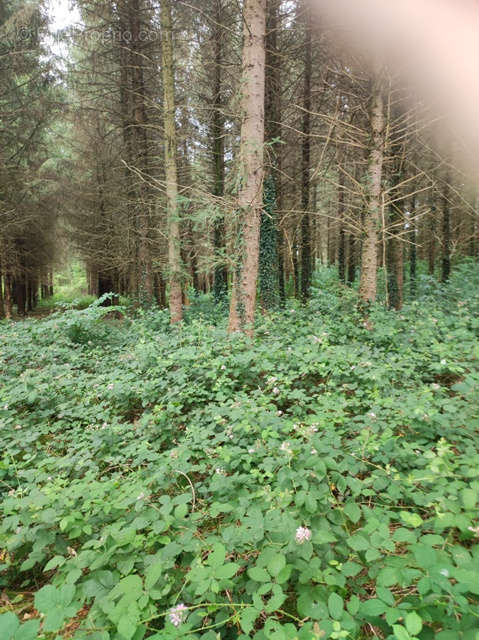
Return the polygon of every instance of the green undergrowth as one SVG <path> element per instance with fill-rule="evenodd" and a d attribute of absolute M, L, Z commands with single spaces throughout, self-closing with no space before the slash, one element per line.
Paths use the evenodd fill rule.
<path fill-rule="evenodd" d="M 284 311 L 258 318 L 255 342 L 227 335 L 225 318 L 215 318 L 207 299 L 194 301 L 183 328 L 170 330 L 166 311 L 116 315 L 98 306 L 54 314 L 44 319 L 0 324 L 0 419 L 2 442 L 0 466 L 0 639 L 9 640 L 73 638 L 77 640 L 172 640 L 176 638 L 304 640 L 320 639 L 473 640 L 479 639 L 479 425 L 478 270 L 467 265 L 457 270 L 449 287 L 442 288 L 423 280 L 418 298 L 398 314 L 378 306 L 370 311 L 368 331 L 356 310 L 356 294 L 334 283 L 318 289 L 307 308 L 289 302 Z"/>

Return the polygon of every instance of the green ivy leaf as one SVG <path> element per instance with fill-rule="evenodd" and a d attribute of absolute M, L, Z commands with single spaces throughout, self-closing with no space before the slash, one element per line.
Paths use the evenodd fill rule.
<path fill-rule="evenodd" d="M 272 577 L 277 577 L 286 565 L 286 560 L 284 556 L 280 554 L 276 554 L 269 562 L 267 566 L 268 571 Z"/>
<path fill-rule="evenodd" d="M 343 598 L 336 593 L 331 593 L 328 599 L 328 609 L 330 614 L 333 619 L 338 620 L 342 618 L 344 610 L 344 603 Z"/>
<path fill-rule="evenodd" d="M 347 542 L 348 546 L 350 546 L 353 550 L 358 551 L 363 551 L 368 550 L 370 546 L 368 540 L 360 534 L 356 534 L 351 537 Z"/>
<path fill-rule="evenodd" d="M 385 603 L 378 599 L 371 599 L 361 603 L 360 611 L 362 615 L 369 617 L 376 617 L 381 615 L 385 613 L 388 607 Z"/>
<path fill-rule="evenodd" d="M 361 516 L 361 510 L 359 506 L 354 502 L 348 502 L 344 507 L 344 512 L 351 521 L 356 524 L 360 520 Z"/>
<path fill-rule="evenodd" d="M 218 567 L 224 564 L 226 553 L 225 547 L 220 543 L 216 543 L 214 546 L 212 551 L 207 560 L 207 564 L 212 567 Z"/>
<path fill-rule="evenodd" d="M 257 618 L 261 612 L 253 607 L 249 607 L 244 609 L 241 613 L 240 618 L 240 624 L 242 629 L 244 633 L 249 635 L 252 630 L 253 630 L 255 622 Z"/>
<path fill-rule="evenodd" d="M 405 511 L 401 511 L 400 514 L 401 517 L 406 524 L 408 524 L 414 528 L 420 527 L 423 523 L 423 519 L 418 515 L 420 514 Z"/>
<path fill-rule="evenodd" d="M 46 585 L 35 594 L 34 602 L 36 609 L 45 614 L 44 630 L 48 632 L 58 631 L 64 624 L 66 620 L 72 617 L 77 611 L 79 607 L 71 604 L 75 593 L 75 586 L 67 584 L 58 589 L 52 585 Z"/>
<path fill-rule="evenodd" d="M 0 615 L 0 638 L 6 640 L 10 640 L 14 638 L 16 630 L 20 627 L 20 623 L 16 615 L 12 612 L 8 612 Z"/>
<path fill-rule="evenodd" d="M 236 574 L 240 567 L 240 565 L 233 563 L 229 563 L 215 569 L 214 577 L 220 579 L 227 579 L 232 578 Z"/>
<path fill-rule="evenodd" d="M 163 572 L 163 564 L 160 562 L 156 562 L 146 568 L 145 579 L 145 587 L 148 591 L 153 588 L 160 578 Z"/>
<path fill-rule="evenodd" d="M 405 621 L 406 628 L 409 633 L 414 636 L 418 635 L 421 631 L 423 626 L 421 617 L 415 612 L 412 612 L 407 614 Z"/>
<path fill-rule="evenodd" d="M 270 576 L 264 568 L 258 567 L 253 567 L 248 570 L 248 574 L 251 579 L 257 582 L 270 582 Z"/>
<path fill-rule="evenodd" d="M 403 626 L 399 625 L 393 625 L 393 629 L 395 636 L 396 640 L 411 640 L 411 638 L 409 634 L 405 628 Z"/>

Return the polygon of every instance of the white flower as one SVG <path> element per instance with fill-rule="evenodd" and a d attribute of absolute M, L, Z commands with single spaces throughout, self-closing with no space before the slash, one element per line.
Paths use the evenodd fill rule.
<path fill-rule="evenodd" d="M 110 390 L 110 391 L 114 389 L 114 384 L 109 384 L 108 386 L 108 390 Z"/>
<path fill-rule="evenodd" d="M 274 395 L 279 395 L 280 391 L 279 388 L 276 387 L 272 389 L 274 390 L 272 391 Z"/>
<path fill-rule="evenodd" d="M 468 530 L 474 533 L 476 537 L 479 537 L 479 526 L 475 527 L 471 527 L 467 528 L 470 529 Z"/>
<path fill-rule="evenodd" d="M 137 502 L 138 501 L 144 500 L 145 496 L 145 493 L 142 492 L 137 498 Z"/>
<path fill-rule="evenodd" d="M 8 410 L 9 409 L 9 405 L 7 404 L 5 405 L 4 406 L 4 410 Z"/>
<path fill-rule="evenodd" d="M 17 424 L 15 427 L 16 430 L 21 430 L 22 428 L 22 426 Z"/>
<path fill-rule="evenodd" d="M 376 414 L 374 412 L 370 412 L 368 415 L 373 419 L 377 418 L 376 417 Z"/>
<path fill-rule="evenodd" d="M 249 454 L 253 454 L 255 453 L 255 449 L 254 448 L 250 448 L 249 450 L 248 448 L 248 452 Z"/>
<path fill-rule="evenodd" d="M 304 542 L 309 541 L 311 538 L 312 534 L 311 530 L 305 527 L 299 527 L 296 531 L 295 539 L 298 544 L 304 544 Z"/>
<path fill-rule="evenodd" d="M 286 452 L 290 454 L 292 453 L 289 442 L 283 442 L 281 445 L 280 450 Z"/>
<path fill-rule="evenodd" d="M 311 450 L 311 454 L 314 455 L 318 454 L 317 453 L 317 450 L 313 448 Z"/>
<path fill-rule="evenodd" d="M 215 473 L 219 475 L 226 475 L 225 469 L 221 467 L 217 467 L 219 468 L 216 468 Z"/>
<path fill-rule="evenodd" d="M 221 370 L 224 370 L 222 371 L 226 370 L 226 366 L 224 365 L 222 365 L 221 368 Z"/>
<path fill-rule="evenodd" d="M 277 414 L 279 417 L 283 415 L 283 411 L 279 410 L 277 413 Z"/>
<path fill-rule="evenodd" d="M 441 365 L 445 366 L 447 363 L 446 359 L 442 359 L 440 362 Z"/>
<path fill-rule="evenodd" d="M 169 612 L 169 620 L 175 627 L 179 627 L 185 621 L 187 614 L 188 608 L 182 603 L 172 608 Z"/>

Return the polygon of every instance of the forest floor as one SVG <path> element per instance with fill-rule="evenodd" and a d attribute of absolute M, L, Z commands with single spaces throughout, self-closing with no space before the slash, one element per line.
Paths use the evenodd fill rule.
<path fill-rule="evenodd" d="M 193 299 L 182 328 L 170 329 L 167 311 L 126 312 L 121 324 L 101 321 L 108 309 L 63 310 L 43 318 L 0 324 L 0 640 L 88 640 L 168 640 L 176 638 L 287 640 L 387 638 L 391 640 L 477 640 L 479 636 L 479 270 L 472 265 L 458 266 L 447 288 L 421 278 L 416 299 L 397 314 L 378 305 L 369 313 L 373 330 L 366 330 L 357 309 L 355 293 L 332 281 L 318 287 L 306 308 L 290 301 L 284 311 L 258 318 L 255 342 L 226 334 L 226 319 L 206 296 Z"/>

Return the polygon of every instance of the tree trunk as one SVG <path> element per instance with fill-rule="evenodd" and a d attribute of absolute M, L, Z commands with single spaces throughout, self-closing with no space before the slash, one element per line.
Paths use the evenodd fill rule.
<path fill-rule="evenodd" d="M 301 295 L 304 302 L 309 298 L 312 279 L 311 241 L 310 200 L 310 178 L 311 156 L 311 92 L 312 70 L 312 36 L 311 15 L 309 7 L 305 4 L 304 12 L 305 26 L 305 47 L 303 101 L 302 146 L 302 202 L 301 235 Z"/>
<path fill-rule="evenodd" d="M 371 137 L 368 166 L 367 205 L 364 220 L 364 237 L 362 251 L 360 294 L 361 300 L 367 304 L 376 301 L 377 285 L 378 245 L 378 232 L 381 222 L 381 214 L 382 204 L 381 200 L 384 145 L 383 139 L 384 131 L 384 105 L 382 85 L 382 73 L 378 68 L 373 80 L 370 107 L 370 119 Z"/>
<path fill-rule="evenodd" d="M 410 289 L 410 293 L 411 297 L 415 297 L 417 289 L 417 249 L 416 226 L 416 197 L 413 195 L 411 205 L 411 228 L 409 236 L 410 244 L 409 267 Z"/>
<path fill-rule="evenodd" d="M 142 46 L 142 26 L 140 19 L 142 14 L 140 0 L 131 0 L 130 22 L 131 26 L 132 74 L 132 95 L 134 114 L 134 124 L 133 133 L 135 141 L 135 155 L 139 169 L 146 177 L 149 173 L 146 101 L 146 92 L 144 76 L 145 57 Z M 147 182 L 140 179 L 138 192 L 139 198 L 137 215 L 139 239 L 138 250 L 139 297 L 142 304 L 151 304 L 153 297 L 153 274 L 150 247 L 150 201 Z"/>
<path fill-rule="evenodd" d="M 0 319 L 3 319 L 5 316 L 4 293 L 3 292 L 3 280 L 4 280 L 1 270 L 0 273 Z"/>
<path fill-rule="evenodd" d="M 213 153 L 214 187 L 214 195 L 219 199 L 224 197 L 225 173 L 225 134 L 223 108 L 223 82 L 224 34 L 222 26 L 223 14 L 223 0 L 216 0 L 215 7 L 215 17 L 213 27 L 214 64 L 213 114 L 212 129 Z M 228 291 L 228 274 L 223 255 L 225 251 L 226 233 L 224 215 L 221 211 L 215 220 L 214 227 L 214 243 L 216 262 L 214 276 L 214 299 L 218 305 L 226 299 Z"/>
<path fill-rule="evenodd" d="M 177 167 L 176 158 L 177 149 L 175 113 L 173 50 L 172 20 L 171 13 L 171 0 L 161 0 L 162 57 L 164 100 L 165 158 L 167 208 L 168 230 L 169 282 L 169 305 L 172 325 L 181 322 L 183 317 L 182 300 L 182 271 L 180 225 L 178 199 Z"/>
<path fill-rule="evenodd" d="M 445 182 L 443 192 L 443 206 L 442 229 L 442 260 L 441 281 L 444 283 L 448 282 L 451 270 L 451 238 L 450 215 L 450 176 L 448 171 L 445 177 Z"/>
<path fill-rule="evenodd" d="M 258 272 L 260 223 L 263 199 L 264 153 L 263 147 L 264 137 L 265 56 L 266 6 L 266 0 L 245 0 L 244 9 L 244 36 L 242 74 L 242 118 L 240 156 L 241 174 L 243 178 L 238 200 L 240 221 L 239 230 L 240 239 L 236 257 L 237 266 L 234 275 L 229 324 L 229 331 L 242 331 L 252 336 L 253 330 Z"/>
<path fill-rule="evenodd" d="M 401 310 L 403 304 L 404 264 L 404 250 L 403 243 L 400 237 L 404 227 L 405 216 L 402 209 L 403 205 L 398 188 L 403 178 L 403 167 L 404 149 L 402 144 L 394 142 L 391 146 L 392 164 L 391 187 L 389 195 L 391 202 L 389 209 L 389 233 L 386 246 L 386 257 L 388 292 L 388 304 L 391 309 Z M 398 112 L 392 116 L 395 121 L 400 117 Z"/>
<path fill-rule="evenodd" d="M 356 277 L 356 251 L 357 253 L 356 244 L 356 239 L 353 233 L 351 231 L 348 236 L 348 258 L 347 277 L 347 281 L 348 285 L 353 285 L 355 281 Z"/>
<path fill-rule="evenodd" d="M 13 313 L 13 303 L 12 280 L 11 276 L 7 271 L 4 276 L 4 289 L 5 311 L 5 317 L 8 319 L 12 319 Z"/>
<path fill-rule="evenodd" d="M 23 274 L 16 277 L 15 282 L 15 300 L 17 307 L 17 312 L 19 316 L 26 316 L 26 302 L 27 304 L 26 295 L 26 282 Z"/>
<path fill-rule="evenodd" d="M 427 247 L 428 269 L 428 273 L 431 277 L 435 275 L 436 251 L 436 216 L 437 210 L 435 204 L 435 190 L 431 188 L 430 199 L 430 209 L 429 220 L 427 226 L 428 238 Z"/>
<path fill-rule="evenodd" d="M 338 251 L 338 272 L 340 281 L 346 284 L 346 235 L 344 221 L 345 214 L 344 205 L 344 197 L 345 193 L 344 188 L 344 174 L 340 169 L 339 173 L 338 190 L 338 212 L 339 228 Z"/>
<path fill-rule="evenodd" d="M 269 145 L 268 152 L 267 174 L 265 178 L 264 197 L 264 207 L 261 215 L 259 271 L 261 304 L 264 309 L 271 309 L 277 306 L 279 301 L 279 286 L 280 282 L 278 256 L 277 205 L 278 191 L 277 187 L 278 175 L 278 164 L 277 151 L 281 151 L 277 143 L 281 135 L 280 114 L 280 59 L 278 53 L 278 45 L 279 7 L 278 0 L 267 0 L 265 91 L 265 142 Z"/>

